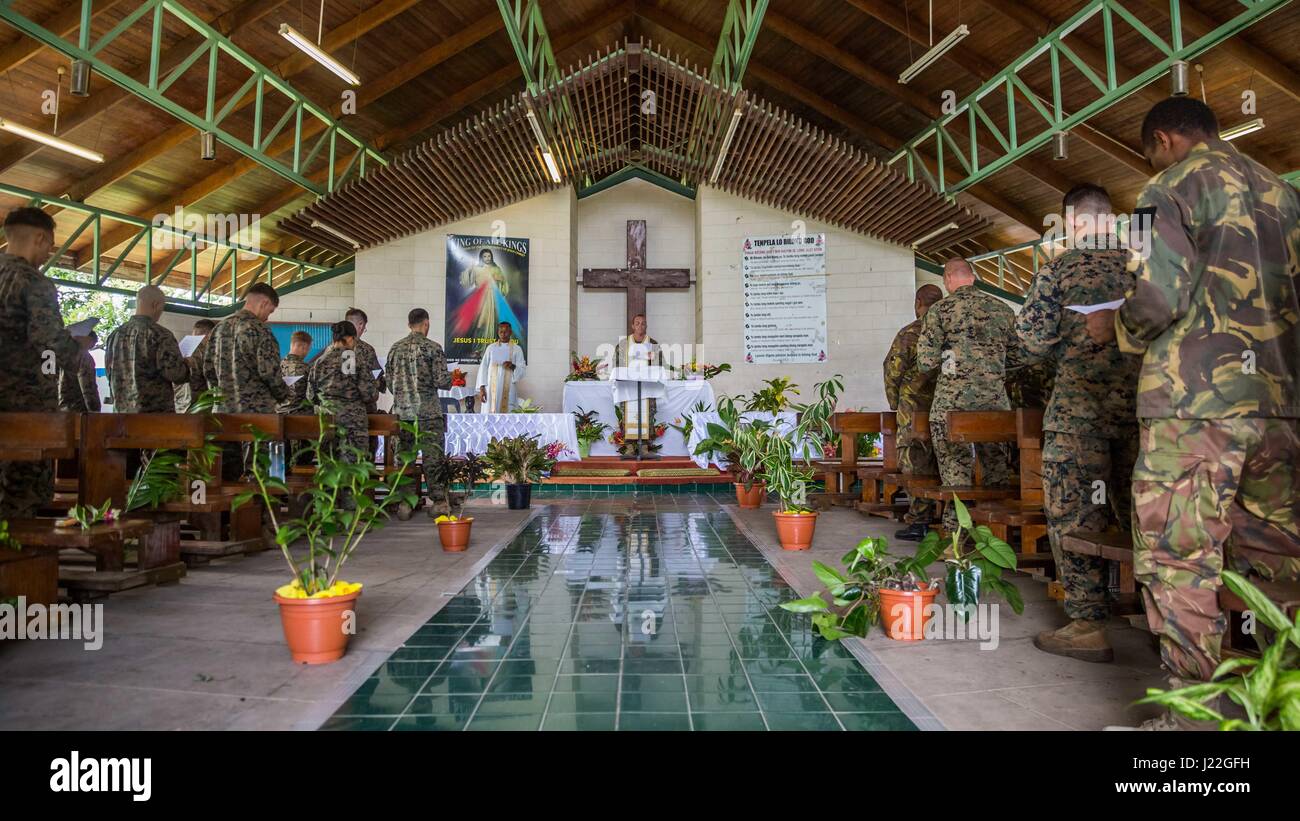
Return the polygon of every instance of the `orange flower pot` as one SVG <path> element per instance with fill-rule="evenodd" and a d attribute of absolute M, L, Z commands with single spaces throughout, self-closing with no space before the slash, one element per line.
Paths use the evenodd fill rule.
<path fill-rule="evenodd" d="M 345 629 L 346 620 L 361 592 L 357 591 L 348 595 L 313 599 L 292 599 L 273 594 L 275 601 L 279 604 L 283 628 L 292 659 L 295 663 L 310 664 L 323 664 L 336 661 L 344 655 L 350 635 Z"/>
<path fill-rule="evenodd" d="M 796 514 L 774 511 L 773 515 L 776 522 L 778 538 L 783 549 L 795 551 L 810 549 L 813 538 L 818 514 L 814 512 Z"/>
<path fill-rule="evenodd" d="M 878 590 L 881 622 L 888 636 L 893 639 L 903 641 L 918 641 L 923 639 L 927 618 L 925 612 L 925 607 L 933 602 L 938 593 L 937 589 L 918 591 L 902 591 L 882 588 Z"/>
<path fill-rule="evenodd" d="M 451 552 L 462 552 L 468 549 L 473 518 L 466 518 L 455 521 L 445 521 L 437 523 L 440 540 L 444 551 Z"/>
<path fill-rule="evenodd" d="M 733 483 L 736 493 L 738 504 L 741 508 L 748 509 L 757 509 L 761 507 L 766 494 L 766 487 L 764 483 L 756 483 L 747 491 L 743 483 Z"/>

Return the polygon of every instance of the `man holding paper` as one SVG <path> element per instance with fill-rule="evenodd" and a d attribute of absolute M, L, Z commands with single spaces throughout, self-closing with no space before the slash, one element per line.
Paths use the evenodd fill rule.
<path fill-rule="evenodd" d="M 181 355 L 177 341 L 171 331 L 159 324 L 167 299 L 158 286 L 146 285 L 137 291 L 135 315 L 111 333 L 106 343 L 105 366 L 108 375 L 116 413 L 175 413 L 174 385 L 188 381 L 189 369 Z"/>
<path fill-rule="evenodd" d="M 65 329 L 60 313 L 56 285 L 40 271 L 55 250 L 54 221 L 45 211 L 35 207 L 13 209 L 3 222 L 7 247 L 0 255 L 0 348 L 7 358 L 7 365 L 0 369 L 0 412 L 57 411 L 57 369 L 76 369 L 79 357 L 89 348 L 89 325 L 83 330 Z M 0 462 L 0 519 L 33 516 L 39 507 L 53 499 L 53 466 L 51 461 L 34 462 Z"/>
<path fill-rule="evenodd" d="M 663 365 L 663 358 L 658 342 L 647 334 L 648 324 L 645 315 L 637 314 L 632 321 L 632 334 L 621 338 L 615 348 L 614 367 L 639 369 Z M 636 441 L 640 452 L 642 443 L 653 442 L 654 415 L 658 404 L 654 398 L 642 398 L 639 403 L 633 399 L 621 402 L 624 442 Z"/>
<path fill-rule="evenodd" d="M 81 354 L 80 360 L 76 369 L 60 369 L 59 376 L 58 401 L 60 410 L 73 413 L 100 412 L 101 403 L 94 359 L 88 350 Z M 97 334 L 92 329 L 88 334 L 92 349 L 98 340 Z"/>
<path fill-rule="evenodd" d="M 202 361 L 209 335 L 216 323 L 209 319 L 200 319 L 194 323 L 191 335 L 185 337 L 179 341 L 180 350 L 189 370 L 189 378 L 187 383 L 177 386 L 175 393 L 176 413 L 187 413 L 193 401 L 207 390 L 207 383 L 203 373 Z"/>
<path fill-rule="evenodd" d="M 508 413 L 517 403 L 516 383 L 525 376 L 526 364 L 522 350 L 513 340 L 513 326 L 507 322 L 502 322 L 497 325 L 498 341 L 490 345 L 484 350 L 480 363 L 476 384 L 479 396 L 479 413 Z"/>
<path fill-rule="evenodd" d="M 1300 194 L 1277 176 L 1218 137 L 1219 125 L 1211 109 L 1193 97 L 1174 97 L 1156 104 L 1145 117 L 1141 134 L 1144 153 L 1158 173 L 1139 195 L 1135 247 L 1128 266 L 1137 279 L 1120 310 L 1095 313 L 1088 318 L 1089 331 L 1099 342 L 1117 338 L 1120 350 L 1143 355 L 1137 394 L 1137 415 L 1141 419 L 1140 450 L 1134 473 L 1134 573 L 1141 583 L 1151 630 L 1160 635 L 1162 660 L 1178 684 L 1209 681 L 1219 663 L 1226 619 L 1216 599 L 1223 568 L 1285 582 L 1300 578 L 1300 313 Z M 1187 723 L 1168 716 L 1148 729 L 1177 728 Z"/>
<path fill-rule="evenodd" d="M 297 330 L 292 333 L 290 339 L 290 352 L 281 360 L 280 367 L 281 374 L 289 388 L 289 396 L 277 405 L 277 412 L 285 414 L 308 413 L 312 410 L 306 400 L 307 383 L 305 378 L 309 372 L 311 366 L 304 360 L 310 350 L 313 340 L 310 334 L 305 331 Z"/>
<path fill-rule="evenodd" d="M 1115 525 L 1128 532 L 1131 502 L 1129 481 L 1137 451 L 1136 388 L 1139 358 L 1121 353 L 1115 343 L 1097 344 L 1087 334 L 1085 315 L 1071 308 L 1075 305 L 1090 305 L 1115 299 L 1132 286 L 1133 275 L 1126 271 L 1127 255 L 1109 231 L 1099 236 L 1094 226 L 1110 224 L 1111 202 L 1106 190 L 1096 185 L 1079 185 L 1064 196 L 1067 250 L 1038 271 L 1017 319 L 1016 331 L 1026 359 L 1044 359 L 1055 368 L 1055 382 L 1044 411 L 1042 462 L 1045 516 L 1058 579 L 1065 589 L 1065 612 L 1072 622 L 1058 630 L 1041 632 L 1033 642 L 1039 650 L 1087 661 L 1104 662 L 1113 660 L 1113 651 L 1106 638 L 1105 627 L 1109 614 L 1105 560 L 1061 550 L 1061 536 L 1074 530 L 1105 531 Z"/>

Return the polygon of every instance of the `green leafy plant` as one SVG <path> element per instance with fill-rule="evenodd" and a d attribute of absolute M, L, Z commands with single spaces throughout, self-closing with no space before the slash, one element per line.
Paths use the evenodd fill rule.
<path fill-rule="evenodd" d="M 782 435 L 774 429 L 767 435 L 757 436 L 751 441 L 741 436 L 742 452 L 751 447 L 755 449 L 769 488 L 776 493 L 780 501 L 780 511 L 787 513 L 807 513 L 812 511 L 806 504 L 807 487 L 814 479 L 814 470 L 810 464 L 795 464 L 794 453 L 797 443 L 801 444 L 806 452 L 821 453 L 833 434 L 829 423 L 838 397 L 843 388 L 842 376 L 838 374 L 815 386 L 817 401 L 792 406 L 799 414 L 798 423 L 788 435 Z M 783 382 L 786 380 L 770 380 L 770 382 Z"/>
<path fill-rule="evenodd" d="M 484 455 L 484 459 L 495 478 L 508 484 L 538 483 L 543 472 L 549 471 L 554 467 L 555 459 L 531 436 L 524 434 L 513 437 L 505 437 L 491 440 Z"/>
<path fill-rule="evenodd" d="M 1261 658 L 1230 658 L 1220 664 L 1209 681 L 1167 691 L 1152 687 L 1137 704 L 1160 704 L 1194 720 L 1218 721 L 1220 730 L 1277 730 L 1300 731 L 1300 612 L 1293 621 L 1259 589 L 1244 577 L 1232 571 L 1223 571 L 1224 584 L 1245 602 L 1257 619 L 1275 633 L 1269 642 L 1257 631 L 1255 639 L 1261 650 Z M 1245 710 L 1247 717 L 1229 719 L 1205 702 L 1224 695 Z"/>
<path fill-rule="evenodd" d="M 205 445 L 185 451 L 157 449 L 142 452 L 140 466 L 128 487 L 124 510 L 131 511 L 143 508 L 156 509 L 162 505 L 183 497 L 191 481 L 198 479 L 208 483 L 213 477 L 212 470 L 221 448 L 214 442 L 215 434 L 205 434 Z M 206 390 L 193 400 L 188 414 L 209 413 L 221 400 L 221 394 L 215 390 Z"/>
<path fill-rule="evenodd" d="M 0 520 L 0 548 L 4 548 L 16 551 L 22 550 L 22 546 L 18 540 L 9 532 L 9 524 L 7 520 Z"/>
<path fill-rule="evenodd" d="M 791 612 L 811 614 L 813 622 L 823 639 L 836 640 L 850 636 L 865 637 L 872 626 L 880 622 L 879 590 L 883 588 L 902 590 L 931 589 L 939 583 L 928 578 L 927 569 L 937 558 L 938 550 L 919 548 L 913 557 L 892 557 L 887 550 L 887 541 L 882 537 L 866 537 L 841 558 L 843 572 L 817 561 L 812 562 L 813 570 L 831 598 L 830 604 L 823 598 L 821 591 L 804 598 L 780 604 L 781 608 Z"/>
<path fill-rule="evenodd" d="M 468 454 L 462 458 L 444 453 L 432 458 L 426 456 L 425 467 L 426 475 L 431 483 L 444 487 L 446 492 L 441 502 L 441 507 L 445 515 L 460 518 L 463 509 L 472 495 L 475 484 L 482 480 L 486 473 L 487 465 L 477 454 Z M 465 484 L 465 491 L 463 495 L 454 494 L 451 489 L 455 484 Z"/>
<path fill-rule="evenodd" d="M 682 436 L 684 441 L 689 441 L 694 425 L 694 414 L 706 412 L 709 410 L 708 404 L 702 401 L 699 401 L 694 404 L 691 409 L 680 418 L 673 423 L 669 423 L 668 427 L 678 431 Z"/>
<path fill-rule="evenodd" d="M 532 399 L 521 399 L 512 411 L 516 413 L 539 413 L 543 410 L 542 406 L 533 403 Z"/>
<path fill-rule="evenodd" d="M 599 411 L 584 411 L 580 406 L 574 411 L 577 440 L 582 443 L 591 443 L 601 439 L 609 427 L 606 423 L 600 422 L 597 417 Z"/>
<path fill-rule="evenodd" d="M 353 445 L 333 442 L 333 428 L 324 415 L 319 415 L 319 437 L 302 445 L 309 457 L 317 463 L 301 517 L 280 521 L 280 498 L 290 492 L 285 482 L 271 475 L 269 451 L 265 446 L 273 438 L 257 429 L 250 429 L 254 442 L 253 479 L 256 487 L 233 498 L 232 510 L 258 497 L 265 505 L 275 531 L 275 539 L 292 574 L 307 596 L 331 589 L 339 580 L 340 570 L 368 534 L 383 527 L 394 507 L 403 502 L 413 507 L 417 500 L 413 480 L 407 469 L 416 462 L 418 450 L 410 447 L 395 454 L 395 469 L 381 477 L 373 460 Z M 295 554 L 294 546 L 301 541 L 306 546 Z"/>
<path fill-rule="evenodd" d="M 950 604 L 957 606 L 957 613 L 964 618 L 968 616 L 983 594 L 991 591 L 1001 595 L 1018 615 L 1024 610 L 1023 600 L 1017 588 L 1002 577 L 1004 571 L 1016 571 L 1017 563 L 1014 551 L 1009 544 L 994 535 L 990 528 L 984 525 L 974 526 L 968 509 L 958 497 L 952 499 L 959 525 L 944 541 L 937 531 L 930 531 L 920 543 L 918 553 L 943 555 L 947 568 L 945 583 L 945 594 Z"/>
<path fill-rule="evenodd" d="M 745 411 L 765 411 L 775 415 L 787 410 L 792 404 L 791 395 L 799 395 L 798 386 L 785 377 L 780 377 L 764 381 L 767 387 L 754 392 L 750 397 L 740 396 L 744 401 Z"/>
<path fill-rule="evenodd" d="M 108 499 L 99 507 L 88 504 L 80 504 L 68 509 L 68 517 L 75 520 L 82 530 L 87 530 L 100 521 L 114 521 L 120 511 L 110 509 L 113 500 Z"/>
<path fill-rule="evenodd" d="M 735 398 L 723 396 L 717 402 L 718 422 L 707 422 L 705 430 L 707 434 L 695 447 L 695 455 L 719 454 L 739 483 L 748 491 L 761 479 L 761 448 L 753 441 L 753 437 L 763 436 L 773 423 L 765 420 L 743 420 Z M 742 441 L 748 446 L 742 448 Z"/>

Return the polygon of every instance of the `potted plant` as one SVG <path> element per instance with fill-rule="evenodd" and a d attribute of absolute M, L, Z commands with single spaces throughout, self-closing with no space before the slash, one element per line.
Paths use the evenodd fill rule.
<path fill-rule="evenodd" d="M 1023 613 L 1023 601 L 1017 588 L 1002 578 L 1003 571 L 1016 571 L 1017 561 L 1013 548 L 998 537 L 985 525 L 974 526 L 967 507 L 958 497 L 952 500 L 957 516 L 959 526 L 943 540 L 938 531 L 930 531 L 918 546 L 918 552 L 943 554 L 946 566 L 945 593 L 949 603 L 956 606 L 959 615 L 966 618 L 979 602 L 982 594 L 992 592 L 1000 594 L 1017 614 Z"/>
<path fill-rule="evenodd" d="M 574 413 L 576 420 L 575 425 L 579 448 L 579 457 L 583 459 L 589 458 L 592 444 L 603 437 L 605 431 L 609 429 L 608 425 L 597 420 L 597 411 L 584 411 L 580 406 Z"/>
<path fill-rule="evenodd" d="M 472 495 L 475 484 L 483 478 L 485 467 L 483 460 L 473 453 L 459 458 L 443 453 L 427 461 L 425 468 L 426 476 L 431 484 L 446 489 L 440 502 L 443 513 L 435 518 L 442 547 L 446 552 L 462 552 L 468 548 L 473 517 L 462 516 L 463 510 Z M 452 492 L 452 486 L 459 483 L 465 484 L 465 494 L 458 496 Z"/>
<path fill-rule="evenodd" d="M 508 509 L 525 509 L 530 506 L 531 484 L 540 481 L 543 471 L 549 471 L 555 465 L 555 458 L 531 436 L 523 435 L 494 439 L 489 443 L 484 457 L 495 478 L 506 485 Z"/>
<path fill-rule="evenodd" d="M 733 473 L 735 480 L 733 484 L 739 506 L 748 509 L 756 509 L 760 507 L 766 494 L 766 485 L 761 478 L 761 452 L 754 441 L 746 437 L 742 430 L 758 435 L 766 431 L 771 424 L 765 420 L 746 421 L 742 424 L 740 413 L 733 398 L 724 396 L 717 402 L 718 422 L 707 422 L 705 426 L 706 436 L 698 442 L 694 450 L 695 455 L 721 454 L 720 461 Z M 741 440 L 747 442 L 751 447 L 741 448 Z"/>
<path fill-rule="evenodd" d="M 1217 721 L 1221 730 L 1271 730 L 1300 731 L 1300 613 L 1292 620 L 1263 592 L 1241 575 L 1225 570 L 1222 574 L 1225 585 L 1242 599 L 1256 618 L 1274 633 L 1271 641 L 1267 641 L 1260 630 L 1254 635 L 1261 652 L 1260 658 L 1233 657 L 1220 663 L 1209 681 L 1167 691 L 1152 687 L 1137 704 L 1161 704 L 1182 715 L 1197 721 Z M 1225 696 L 1244 710 L 1246 717 L 1229 719 L 1222 714 L 1219 703 L 1207 703 Z"/>
<path fill-rule="evenodd" d="M 416 500 L 414 484 L 406 469 L 415 462 L 417 450 L 407 450 L 396 454 L 396 469 L 381 479 L 374 461 L 356 447 L 333 442 L 333 431 L 325 416 L 319 416 L 320 433 L 317 439 L 303 444 L 303 449 L 317 464 L 300 517 L 279 521 L 280 499 L 290 491 L 283 480 L 272 475 L 266 434 L 252 428 L 255 456 L 251 473 L 256 487 L 232 499 L 232 510 L 258 497 L 269 512 L 276 542 L 291 572 L 291 582 L 275 590 L 274 599 L 280 607 L 282 624 L 293 661 L 308 664 L 329 663 L 342 657 L 354 628 L 355 604 L 363 585 L 341 579 L 343 566 L 369 533 L 383 526 L 391 509 L 403 502 L 414 507 Z"/>
<path fill-rule="evenodd" d="M 594 381 L 599 379 L 599 372 L 600 361 L 586 356 L 579 357 L 575 352 L 571 354 L 571 371 L 564 381 Z"/>
<path fill-rule="evenodd" d="M 785 550 L 805 550 L 810 548 L 815 531 L 817 513 L 807 506 L 807 485 L 813 481 L 814 473 L 811 465 L 795 465 L 795 447 L 798 442 L 806 452 L 821 453 L 827 440 L 833 435 L 829 423 L 839 394 L 843 389 L 842 376 L 836 375 L 815 386 L 818 398 L 814 403 L 792 406 L 799 412 L 799 420 L 789 435 L 783 435 L 774 427 L 768 434 L 755 439 L 768 487 L 776 493 L 780 502 L 779 509 L 773 512 L 781 545 Z M 780 386 L 780 391 L 791 390 L 786 380 L 770 380 L 769 383 L 787 383 Z"/>
<path fill-rule="evenodd" d="M 906 558 L 889 556 L 886 539 L 867 537 L 841 558 L 842 572 L 815 560 L 812 568 L 831 598 L 830 604 L 824 600 L 820 591 L 808 597 L 780 604 L 787 611 L 812 614 L 812 620 L 823 639 L 836 640 L 850 636 L 865 637 L 873 626 L 885 618 L 885 630 L 890 637 L 901 640 L 923 639 L 926 609 L 938 593 L 938 580 L 928 579 L 926 568 L 937 559 L 939 550 L 918 548 L 915 556 Z"/>

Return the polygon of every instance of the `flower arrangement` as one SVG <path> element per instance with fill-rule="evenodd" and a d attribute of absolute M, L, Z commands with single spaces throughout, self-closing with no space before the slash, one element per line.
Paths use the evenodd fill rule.
<path fill-rule="evenodd" d="M 452 369 L 451 376 L 452 380 L 451 383 L 453 387 L 465 387 L 467 383 L 467 373 L 458 368 Z"/>
<path fill-rule="evenodd" d="M 565 381 L 594 381 L 599 379 L 598 369 L 600 362 L 586 356 L 579 357 L 575 352 L 571 356 L 571 373 L 567 376 Z"/>
<path fill-rule="evenodd" d="M 55 523 L 55 527 L 71 527 L 79 524 L 82 530 L 89 530 L 96 522 L 113 523 L 120 518 L 121 510 L 111 508 L 111 499 L 105 501 L 100 508 L 93 505 L 77 505 L 69 509 L 67 518 L 61 519 Z"/>
<path fill-rule="evenodd" d="M 564 452 L 565 446 L 558 441 L 542 447 L 531 435 L 523 435 L 493 439 L 488 445 L 484 458 L 496 480 L 509 484 L 526 484 L 539 482 L 544 473 L 549 473 L 559 455 Z"/>
<path fill-rule="evenodd" d="M 608 441 L 616 447 L 621 455 L 628 456 L 636 453 L 636 440 L 627 440 L 624 431 L 624 416 L 621 404 L 616 404 L 615 408 L 618 424 Z M 657 452 L 663 447 L 659 440 L 667 433 L 668 424 L 657 422 L 652 427 L 652 437 L 645 447 L 652 452 Z"/>
<path fill-rule="evenodd" d="M 597 419 L 597 411 L 584 411 L 580 406 L 574 413 L 576 420 L 575 425 L 577 438 L 580 444 L 585 443 L 589 446 L 593 442 L 600 439 L 610 427 Z"/>
<path fill-rule="evenodd" d="M 731 372 L 731 364 L 723 363 L 719 365 L 701 364 L 693 360 L 677 369 L 677 378 L 686 379 L 698 379 L 709 380 L 722 373 Z"/>

